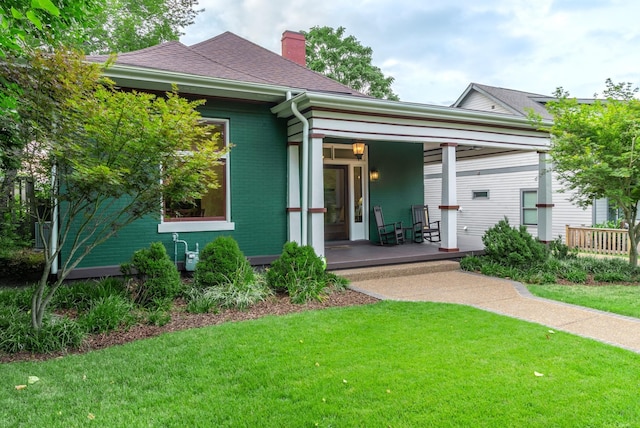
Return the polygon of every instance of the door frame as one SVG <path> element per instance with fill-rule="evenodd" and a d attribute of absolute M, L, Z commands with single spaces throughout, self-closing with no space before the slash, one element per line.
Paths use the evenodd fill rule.
<path fill-rule="evenodd" d="M 340 165 L 347 166 L 348 203 L 347 205 L 348 209 L 346 213 L 349 221 L 348 227 L 349 241 L 361 240 L 365 240 L 369 239 L 369 185 L 368 162 L 368 146 L 366 147 L 365 152 L 361 160 L 356 159 L 354 155 L 347 157 L 342 157 L 336 156 L 336 149 L 341 153 L 345 153 L 344 150 L 351 152 L 352 148 L 351 144 L 325 143 L 323 146 L 323 165 Z M 362 199 L 362 222 L 356 222 L 356 205 L 354 188 L 356 181 L 354 167 L 361 167 Z"/>

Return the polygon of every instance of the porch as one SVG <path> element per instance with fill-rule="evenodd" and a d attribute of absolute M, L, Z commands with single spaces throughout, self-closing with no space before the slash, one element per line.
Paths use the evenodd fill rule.
<path fill-rule="evenodd" d="M 440 243 L 406 243 L 402 245 L 386 246 L 376 245 L 367 240 L 357 241 L 340 241 L 327 243 L 325 247 L 325 256 L 327 260 L 327 269 L 332 270 L 379 266 L 427 261 L 459 259 L 466 255 L 481 254 L 484 248 L 480 238 L 459 236 L 458 241 L 459 251 L 451 252 L 439 251 Z"/>

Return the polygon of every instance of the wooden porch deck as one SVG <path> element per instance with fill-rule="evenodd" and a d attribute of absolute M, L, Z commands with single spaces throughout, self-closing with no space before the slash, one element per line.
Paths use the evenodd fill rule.
<path fill-rule="evenodd" d="M 344 241 L 327 243 L 325 247 L 325 254 L 327 261 L 327 269 L 333 270 L 390 265 L 428 261 L 458 259 L 470 254 L 482 254 L 484 247 L 480 238 L 472 237 L 458 237 L 459 252 L 439 252 L 440 243 L 407 243 L 402 245 L 388 246 L 375 245 L 368 240 L 358 241 Z"/>

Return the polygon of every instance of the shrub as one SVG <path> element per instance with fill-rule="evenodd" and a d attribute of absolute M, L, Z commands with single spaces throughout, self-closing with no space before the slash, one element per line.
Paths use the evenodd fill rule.
<path fill-rule="evenodd" d="M 29 248 L 13 248 L 11 249 L 3 250 L 0 256 L 0 277 L 5 277 L 14 280 L 18 280 L 28 282 L 38 280 L 42 274 L 44 267 L 44 254 Z"/>
<path fill-rule="evenodd" d="M 614 283 L 619 282 L 630 282 L 632 279 L 630 275 L 626 272 L 614 271 L 604 271 L 606 272 L 601 272 L 594 274 L 594 280 L 600 282 Z"/>
<path fill-rule="evenodd" d="M 79 318 L 79 323 L 85 328 L 88 333 L 105 333 L 122 327 L 126 328 L 135 323 L 135 318 L 131 313 L 133 309 L 131 302 L 123 297 L 116 295 L 110 295 L 93 301 L 91 308 Z"/>
<path fill-rule="evenodd" d="M 81 311 L 85 311 L 89 309 L 95 301 L 112 296 L 128 297 L 128 293 L 126 284 L 121 278 L 110 278 L 98 280 L 90 280 L 73 282 L 60 287 L 56 292 L 52 301 L 52 307 L 63 309 L 77 309 Z"/>
<path fill-rule="evenodd" d="M 187 292 L 187 311 L 193 313 L 207 313 L 214 309 L 219 307 L 244 309 L 253 305 L 258 302 L 266 300 L 272 293 L 271 289 L 266 285 L 266 281 L 263 275 L 256 274 L 252 282 L 241 284 L 228 282 L 211 287 L 204 288 L 194 287 Z"/>
<path fill-rule="evenodd" d="M 530 270 L 523 274 L 523 281 L 529 284 L 552 284 L 557 282 L 556 276 L 552 273 L 541 270 L 534 269 Z"/>
<path fill-rule="evenodd" d="M 485 246 L 485 255 L 495 262 L 506 266 L 519 267 L 527 267 L 544 262 L 547 258 L 548 252 L 545 245 L 535 240 L 527 231 L 525 226 L 521 226 L 517 229 L 510 226 L 506 217 L 494 226 L 486 231 L 482 239 Z"/>
<path fill-rule="evenodd" d="M 586 283 L 588 276 L 584 270 L 570 269 L 561 273 L 562 278 L 566 279 L 568 281 L 575 283 Z"/>
<path fill-rule="evenodd" d="M 562 260 L 573 259 L 577 258 L 577 251 L 569 248 L 569 246 L 563 243 L 560 235 L 557 239 L 549 243 L 549 249 L 550 253 L 555 259 Z"/>
<path fill-rule="evenodd" d="M 153 308 L 157 306 L 159 300 L 168 299 L 172 300 L 181 292 L 181 281 L 179 272 L 169 257 L 163 244 L 159 242 L 151 244 L 149 248 L 136 251 L 133 255 L 130 263 L 126 263 L 121 266 L 122 272 L 133 279 L 130 283 L 130 290 L 132 294 L 134 302 L 148 308 Z"/>
<path fill-rule="evenodd" d="M 481 269 L 484 262 L 482 258 L 478 256 L 464 256 L 460 261 L 460 267 L 462 270 L 474 272 L 479 272 Z"/>
<path fill-rule="evenodd" d="M 311 246 L 300 246 L 294 242 L 286 242 L 281 256 L 273 262 L 267 272 L 267 282 L 270 287 L 276 290 L 286 290 L 294 303 L 303 303 L 310 300 L 321 300 L 328 284 L 324 261 L 317 255 Z"/>
<path fill-rule="evenodd" d="M 16 311 L 12 314 L 13 320 L 7 324 L 0 323 L 0 337 L 0 350 L 9 353 L 14 353 L 24 351 L 38 353 L 51 353 L 57 351 L 78 348 L 82 343 L 85 337 L 85 333 L 82 327 L 76 322 L 66 317 L 48 316 L 44 319 L 42 328 L 36 331 L 32 328 L 30 314 Z"/>
<path fill-rule="evenodd" d="M 254 272 L 250 264 L 240 249 L 236 241 L 231 237 L 220 236 L 205 246 L 200 255 L 194 274 L 194 284 L 200 288 L 206 288 L 231 283 L 240 285 L 254 282 Z"/>

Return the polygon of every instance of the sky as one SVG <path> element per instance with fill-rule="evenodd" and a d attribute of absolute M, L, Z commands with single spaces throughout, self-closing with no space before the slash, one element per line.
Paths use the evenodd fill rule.
<path fill-rule="evenodd" d="M 315 26 L 345 27 L 345 34 L 354 36 L 363 45 L 373 49 L 373 64 L 395 79 L 392 88 L 402 101 L 449 106 L 461 95 L 471 82 L 547 95 L 562 87 L 576 97 L 591 97 L 603 91 L 607 77 L 616 82 L 631 82 L 636 86 L 640 85 L 640 0 L 314 0 L 199 0 L 199 7 L 206 9 L 198 15 L 194 24 L 185 29 L 180 42 L 190 45 L 229 31 L 277 53 L 281 54 L 281 37 L 284 30 L 307 31 Z"/>

